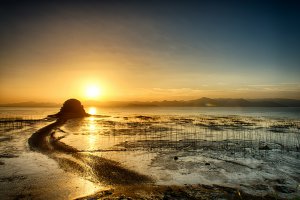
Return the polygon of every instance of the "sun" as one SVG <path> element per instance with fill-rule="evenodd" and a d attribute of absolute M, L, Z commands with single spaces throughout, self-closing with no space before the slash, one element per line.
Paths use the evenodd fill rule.
<path fill-rule="evenodd" d="M 99 97 L 101 94 L 100 88 L 98 86 L 92 85 L 90 87 L 89 85 L 86 89 L 86 97 L 92 99 Z"/>
<path fill-rule="evenodd" d="M 95 107 L 91 107 L 88 109 L 88 113 L 92 115 L 95 115 L 97 112 L 97 108 Z M 91 122 L 93 119 L 95 118 L 91 118 Z"/>

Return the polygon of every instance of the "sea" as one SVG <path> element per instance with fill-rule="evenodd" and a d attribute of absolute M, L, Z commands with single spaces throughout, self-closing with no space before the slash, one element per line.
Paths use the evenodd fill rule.
<path fill-rule="evenodd" d="M 85 110 L 93 116 L 83 118 L 71 119 L 57 129 L 53 135 L 56 139 L 84 154 L 88 154 L 115 161 L 126 168 L 133 169 L 139 173 L 151 177 L 157 185 L 179 185 L 194 184 L 217 185 L 234 187 L 247 193 L 260 195 L 275 194 L 281 198 L 292 198 L 300 196 L 300 107 L 294 107 L 159 107 L 115 108 L 85 107 Z M 47 189 L 34 193 L 41 198 L 48 198 L 52 195 L 57 198 L 72 198 L 84 194 L 89 194 L 97 191 L 106 185 L 96 185 L 90 181 L 71 172 L 62 170 L 59 164 L 48 156 L 31 150 L 27 141 L 32 134 L 41 128 L 54 122 L 46 116 L 59 112 L 60 108 L 24 107 L 0 107 L 0 197 L 10 197 L 17 193 L 28 195 L 25 191 L 27 187 L 33 188 L 44 185 Z M 78 190 L 72 190 L 75 184 Z"/>
<path fill-rule="evenodd" d="M 135 114 L 168 115 L 181 115 L 185 116 L 192 115 L 232 115 L 245 116 L 262 117 L 281 118 L 300 119 L 300 107 L 132 107 L 126 108 L 122 107 L 116 108 L 105 108 L 95 107 L 91 106 L 86 108 L 87 113 L 92 111 L 93 114 L 106 115 L 122 115 Z M 0 107 L 0 118 L 16 117 L 37 119 L 35 118 L 44 118 L 51 114 L 58 112 L 60 108 L 56 107 Z"/>

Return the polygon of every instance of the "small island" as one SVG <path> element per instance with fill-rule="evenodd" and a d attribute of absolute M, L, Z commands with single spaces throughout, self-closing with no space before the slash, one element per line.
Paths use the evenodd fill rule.
<path fill-rule="evenodd" d="M 49 115 L 48 117 L 58 118 L 62 119 L 60 118 L 66 119 L 73 118 L 86 117 L 91 115 L 87 113 L 86 113 L 83 106 L 79 100 L 73 98 L 65 101 L 59 112 L 53 115 Z"/>

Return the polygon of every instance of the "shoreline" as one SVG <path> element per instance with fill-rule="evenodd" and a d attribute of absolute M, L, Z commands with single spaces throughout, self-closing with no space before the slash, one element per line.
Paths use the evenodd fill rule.
<path fill-rule="evenodd" d="M 46 155 L 58 163 L 60 168 L 66 171 L 74 173 L 86 179 L 95 183 L 104 184 L 110 189 L 106 190 L 102 190 L 87 196 L 77 198 L 78 200 L 87 199 L 100 198 L 113 199 L 117 198 L 140 199 L 210 199 L 215 197 L 229 199 L 281 199 L 276 194 L 274 195 L 257 196 L 245 193 L 237 188 L 233 188 L 219 185 L 201 185 L 203 184 L 178 186 L 174 185 L 156 185 L 153 180 L 149 177 L 126 168 L 122 167 L 118 162 L 81 152 L 75 148 L 67 145 L 59 140 L 61 138 L 55 138 L 55 131 L 67 121 L 66 119 L 59 119 L 54 122 L 40 129 L 31 135 L 28 141 L 29 146 L 32 151 L 37 151 Z"/>

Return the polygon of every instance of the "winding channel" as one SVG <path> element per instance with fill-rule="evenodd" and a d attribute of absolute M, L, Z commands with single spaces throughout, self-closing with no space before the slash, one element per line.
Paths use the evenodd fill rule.
<path fill-rule="evenodd" d="M 114 161 L 90 154 L 90 153 L 81 152 L 75 148 L 68 145 L 62 142 L 58 139 L 54 137 L 56 130 L 65 123 L 68 119 L 57 119 L 55 122 L 44 127 L 32 134 L 28 141 L 31 150 L 39 152 L 46 155 L 51 158 L 55 160 L 63 170 L 70 172 L 75 173 L 84 178 L 96 183 L 100 183 L 108 185 L 128 185 L 148 183 L 152 182 L 151 178 L 147 176 L 138 173 L 130 169 L 128 169 L 122 166 L 118 162 Z"/>

